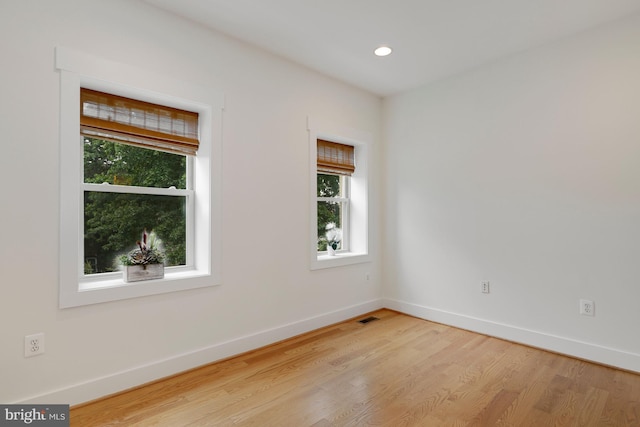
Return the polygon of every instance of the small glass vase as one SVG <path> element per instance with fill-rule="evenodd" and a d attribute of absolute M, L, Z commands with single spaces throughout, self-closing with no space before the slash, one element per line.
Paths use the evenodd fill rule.
<path fill-rule="evenodd" d="M 328 256 L 335 256 L 336 254 L 335 250 L 330 244 L 329 246 L 328 244 L 327 249 Z"/>

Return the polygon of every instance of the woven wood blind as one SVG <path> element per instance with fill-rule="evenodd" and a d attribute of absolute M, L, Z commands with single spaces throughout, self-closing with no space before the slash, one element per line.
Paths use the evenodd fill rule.
<path fill-rule="evenodd" d="M 353 146 L 317 139 L 317 168 L 318 172 L 344 175 L 351 176 L 355 170 L 354 151 Z"/>
<path fill-rule="evenodd" d="M 199 145 L 198 134 L 198 113 L 173 108 L 88 89 L 81 88 L 80 122 L 82 135 L 116 142 L 180 154 L 195 155 Z"/>

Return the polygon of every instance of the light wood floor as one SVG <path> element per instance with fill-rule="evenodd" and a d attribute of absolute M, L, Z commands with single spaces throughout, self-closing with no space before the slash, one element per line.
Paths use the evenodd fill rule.
<path fill-rule="evenodd" d="M 350 321 L 325 328 L 221 362 L 216 363 L 97 402 L 72 408 L 71 426 L 286 426 L 518 426 L 640 426 L 640 376 L 422 320 L 386 310 L 372 313 L 380 319 L 366 324 Z"/>

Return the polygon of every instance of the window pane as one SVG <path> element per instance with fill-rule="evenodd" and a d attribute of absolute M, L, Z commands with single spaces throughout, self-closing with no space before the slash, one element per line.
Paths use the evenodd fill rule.
<path fill-rule="evenodd" d="M 105 183 L 120 185 L 166 188 L 173 186 L 178 189 L 186 189 L 186 156 L 112 142 L 94 138 L 84 137 L 84 183 Z"/>
<path fill-rule="evenodd" d="M 317 174 L 317 197 L 342 197 L 342 177 L 339 175 Z"/>
<path fill-rule="evenodd" d="M 319 201 L 317 204 L 318 228 L 317 251 L 327 251 L 327 237 L 326 239 L 327 224 L 334 223 L 336 228 L 342 229 L 342 203 L 340 202 Z M 339 244 L 338 249 L 342 249 L 342 243 Z"/>
<path fill-rule="evenodd" d="M 166 256 L 165 266 L 186 265 L 186 197 L 94 192 L 85 192 L 84 201 L 84 250 L 85 274 L 103 273 L 117 270 L 118 266 L 115 261 L 118 255 L 127 253 L 135 247 L 145 227 L 149 232 L 154 231 L 162 241 Z"/>

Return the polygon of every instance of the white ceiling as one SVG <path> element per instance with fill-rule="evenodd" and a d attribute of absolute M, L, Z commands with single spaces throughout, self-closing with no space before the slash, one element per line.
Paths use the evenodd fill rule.
<path fill-rule="evenodd" d="M 582 31 L 640 11 L 640 0 L 143 0 L 149 3 L 265 49 L 278 55 L 382 96 L 398 93 L 477 66 L 483 63 Z M 382 43 L 393 47 L 394 51 L 389 57 L 380 58 L 373 55 L 373 49 Z"/>

